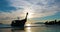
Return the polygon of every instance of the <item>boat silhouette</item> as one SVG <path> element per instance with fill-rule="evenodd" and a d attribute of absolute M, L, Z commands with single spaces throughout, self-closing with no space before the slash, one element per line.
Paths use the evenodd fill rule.
<path fill-rule="evenodd" d="M 27 11 L 25 19 L 19 20 L 19 17 L 18 20 L 13 20 L 11 24 L 12 27 L 24 27 L 25 24 L 27 20 L 28 13 Z"/>

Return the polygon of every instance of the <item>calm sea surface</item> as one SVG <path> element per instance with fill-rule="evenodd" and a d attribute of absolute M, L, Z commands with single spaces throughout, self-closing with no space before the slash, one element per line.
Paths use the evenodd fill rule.
<path fill-rule="evenodd" d="M 24 26 L 26 27 L 22 29 L 20 28 L 11 28 L 11 26 L 9 25 L 0 25 L 0 32 L 60 32 L 60 26 L 58 25 L 50 25 L 38 24 L 30 24 L 32 25 Z"/>

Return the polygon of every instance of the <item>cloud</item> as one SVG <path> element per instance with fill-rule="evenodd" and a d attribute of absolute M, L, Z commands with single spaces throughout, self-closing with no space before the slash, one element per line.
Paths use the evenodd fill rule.
<path fill-rule="evenodd" d="M 39 17 L 43 17 L 48 16 L 55 15 L 55 13 L 60 12 L 60 4 L 56 4 L 59 3 L 60 3 L 60 1 L 58 0 L 25 0 L 32 5 L 31 6 L 30 8 L 33 9 L 34 13 L 33 15 L 32 13 L 33 18 L 36 17 L 36 18 Z"/>
<path fill-rule="evenodd" d="M 8 0 L 0 0 L 0 11 L 7 12 L 11 12 L 11 10 L 15 10 L 17 9 L 13 6 L 11 6 L 11 2 Z"/>
<path fill-rule="evenodd" d="M 32 17 L 30 18 L 35 18 L 40 17 L 38 18 L 48 16 L 55 15 L 55 13 L 60 12 L 60 0 L 7 0 L 9 1 L 5 0 L 1 0 L 0 9 L 0 17 L 3 17 L 0 19 L 4 18 L 3 19 L 7 18 L 6 19 L 10 18 L 8 19 L 12 18 L 16 18 L 17 16 L 23 18 L 25 17 L 26 12 L 30 12 L 28 13 L 32 15 L 29 15 Z M 8 12 L 11 11 L 11 13 Z M 2 12 L 3 11 L 5 12 Z"/>

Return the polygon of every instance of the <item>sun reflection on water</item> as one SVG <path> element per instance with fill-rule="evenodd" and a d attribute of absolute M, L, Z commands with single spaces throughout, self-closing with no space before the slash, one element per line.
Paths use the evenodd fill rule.
<path fill-rule="evenodd" d="M 31 29 L 31 27 L 27 27 L 27 29 Z"/>
<path fill-rule="evenodd" d="M 31 32 L 31 27 L 27 27 L 26 30 L 26 32 Z"/>

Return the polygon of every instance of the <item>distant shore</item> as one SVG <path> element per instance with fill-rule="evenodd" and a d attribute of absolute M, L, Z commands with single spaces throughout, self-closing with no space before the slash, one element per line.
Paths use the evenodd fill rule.
<path fill-rule="evenodd" d="M 53 20 L 55 21 L 47 21 L 43 24 L 50 25 L 60 25 L 60 20 L 56 21 L 58 20 Z"/>

